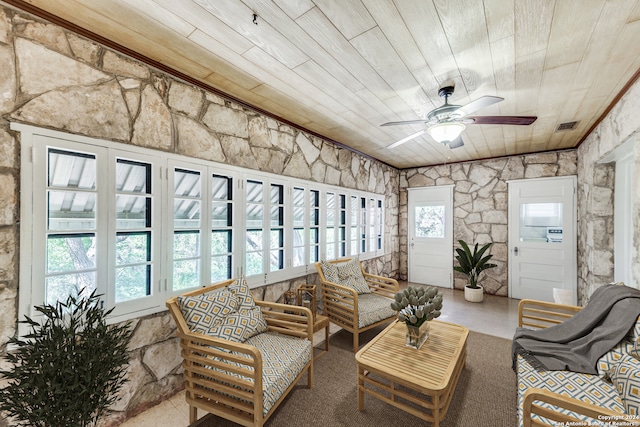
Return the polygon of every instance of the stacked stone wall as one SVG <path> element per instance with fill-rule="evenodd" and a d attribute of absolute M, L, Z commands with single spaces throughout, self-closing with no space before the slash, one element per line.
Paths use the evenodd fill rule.
<path fill-rule="evenodd" d="M 455 248 L 459 239 L 474 245 L 477 241 L 480 245 L 492 242 L 491 254 L 498 267 L 486 271 L 482 279 L 482 284 L 488 294 L 508 296 L 508 181 L 513 180 L 576 175 L 576 150 L 516 156 L 506 158 L 439 166 L 408 169 L 401 172 L 400 181 L 400 278 L 407 280 L 408 238 L 408 188 L 426 187 L 440 185 L 453 185 L 454 221 L 453 230 Z M 463 289 L 467 282 L 466 276 L 456 272 L 454 276 L 454 289 Z"/>
<path fill-rule="evenodd" d="M 392 167 L 342 148 L 190 84 L 185 83 L 61 28 L 7 7 L 0 6 L 0 171 L 0 356 L 5 355 L 7 338 L 15 333 L 19 279 L 19 218 L 20 146 L 19 133 L 10 130 L 11 121 L 97 138 L 293 177 L 386 195 L 384 244 L 389 254 L 366 262 L 367 268 L 373 273 L 396 277 L 399 266 L 397 257 L 398 233 L 398 192 L 399 172 Z M 134 334 L 130 348 L 132 356 L 127 386 L 115 407 L 116 413 L 101 424 L 116 423 L 164 399 L 182 387 L 178 341 L 175 337 L 175 326 L 167 311 L 136 319 L 132 323 Z M 304 283 L 317 283 L 317 276 L 310 271 L 307 276 L 251 290 L 258 298 L 273 301 L 279 300 L 284 291 Z"/>
<path fill-rule="evenodd" d="M 595 289 L 614 280 L 614 239 L 613 235 L 615 180 L 615 163 L 602 164 L 598 163 L 614 150 L 629 140 L 637 141 L 640 137 L 640 82 L 636 82 L 588 137 L 578 149 L 578 199 L 579 209 L 578 238 L 578 296 L 584 305 Z M 635 163 L 634 192 L 632 206 L 633 230 L 628 230 L 632 237 L 632 245 L 633 249 L 631 270 L 635 287 L 640 286 L 640 254 L 637 249 L 640 245 L 640 205 L 640 150 L 636 141 L 635 154 Z"/>

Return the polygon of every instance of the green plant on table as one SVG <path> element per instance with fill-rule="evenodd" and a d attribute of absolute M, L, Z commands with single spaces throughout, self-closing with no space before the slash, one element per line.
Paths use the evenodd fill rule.
<path fill-rule="evenodd" d="M 454 266 L 454 270 L 467 275 L 469 280 L 469 287 L 475 289 L 479 288 L 477 283 L 480 275 L 484 270 L 496 267 L 498 265 L 488 262 L 494 255 L 488 255 L 484 256 L 485 252 L 492 246 L 492 243 L 488 243 L 480 248 L 477 242 L 472 253 L 467 243 L 462 240 L 458 240 L 461 248 L 456 248 L 457 255 L 455 257 L 459 264 L 459 266 Z"/>
<path fill-rule="evenodd" d="M 414 326 L 418 327 L 427 321 L 431 320 L 440 316 L 443 303 L 443 297 L 439 290 L 433 286 L 423 287 L 417 287 L 409 286 L 405 289 L 395 294 L 394 300 L 391 304 L 392 309 L 398 311 L 398 320 L 405 323 L 410 326 Z"/>
<path fill-rule="evenodd" d="M 4 357 L 12 365 L 12 369 L 0 370 L 0 376 L 8 382 L 0 391 L 0 409 L 16 420 L 20 425 L 42 427 L 76 426 L 81 427 L 94 425 L 109 406 L 117 400 L 117 393 L 126 381 L 125 376 L 129 359 L 127 348 L 132 332 L 128 324 L 107 325 L 106 317 L 111 313 L 99 307 L 100 297 L 93 292 L 89 297 L 70 297 L 64 302 L 59 301 L 54 305 L 36 306 L 35 310 L 42 315 L 42 321 L 38 322 L 26 316 L 26 320 L 19 322 L 29 324 L 30 332 L 23 337 L 11 337 L 8 344 L 18 347 Z"/>

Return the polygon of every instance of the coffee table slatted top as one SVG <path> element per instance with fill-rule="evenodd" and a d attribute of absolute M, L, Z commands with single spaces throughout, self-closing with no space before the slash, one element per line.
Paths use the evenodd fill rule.
<path fill-rule="evenodd" d="M 409 386 L 423 392 L 443 390 L 449 386 L 450 380 L 455 367 L 455 361 L 460 360 L 462 352 L 466 352 L 466 342 L 468 334 L 468 329 L 462 326 L 436 320 L 431 320 L 428 339 L 419 350 L 405 346 L 406 324 L 397 321 L 392 324 L 382 333 L 377 336 L 359 351 L 356 356 L 357 362 L 371 372 L 376 372 L 386 374 L 391 370 L 395 381 Z"/>

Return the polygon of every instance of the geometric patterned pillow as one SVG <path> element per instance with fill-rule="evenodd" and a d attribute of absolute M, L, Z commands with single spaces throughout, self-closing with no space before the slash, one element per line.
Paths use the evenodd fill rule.
<path fill-rule="evenodd" d="M 640 361 L 626 354 L 619 363 L 615 365 L 608 373 L 622 400 L 626 409 L 626 414 L 635 416 L 640 414 Z"/>
<path fill-rule="evenodd" d="M 632 354 L 633 349 L 635 348 L 634 344 L 624 339 L 609 351 L 606 353 L 598 360 L 597 365 L 597 371 L 600 376 L 606 376 L 607 372 L 611 370 L 614 366 L 622 360 L 625 355 Z"/>
<path fill-rule="evenodd" d="M 227 288 L 237 299 L 239 305 L 237 309 L 239 316 L 235 319 L 230 319 L 236 327 L 236 331 L 241 334 L 241 342 L 255 335 L 268 331 L 268 326 L 263 316 L 260 308 L 255 305 L 254 299 L 244 278 L 242 278 L 228 285 Z"/>
<path fill-rule="evenodd" d="M 352 259 L 348 261 L 336 264 L 323 261 L 321 262 L 321 266 L 326 279 L 331 282 L 354 289 L 359 294 L 369 294 L 371 291 L 362 273 L 359 261 L 356 259 Z"/>
<path fill-rule="evenodd" d="M 231 313 L 209 331 L 208 335 L 214 337 L 223 338 L 228 340 L 242 343 L 251 337 L 258 334 L 257 328 L 261 321 L 265 322 L 260 311 L 257 307 L 254 309 Z M 260 331 L 265 333 L 266 330 Z"/>
<path fill-rule="evenodd" d="M 230 314 L 237 311 L 239 304 L 237 299 L 232 293 L 225 289 L 205 293 L 195 296 L 179 296 L 178 301 L 181 312 L 191 332 L 198 332 L 206 335 L 211 333 L 211 330 L 223 321 Z"/>
<path fill-rule="evenodd" d="M 634 325 L 629 331 L 626 336 L 625 339 L 632 342 L 636 347 L 640 348 L 640 316 L 636 321 Z"/>

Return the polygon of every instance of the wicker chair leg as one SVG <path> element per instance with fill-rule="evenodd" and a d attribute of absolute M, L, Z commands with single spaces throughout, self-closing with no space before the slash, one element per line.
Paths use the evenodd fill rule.
<path fill-rule="evenodd" d="M 189 416 L 190 424 L 192 424 L 197 421 L 197 407 L 195 406 L 191 406 L 190 404 L 189 409 Z"/>
<path fill-rule="evenodd" d="M 354 331 L 353 335 L 353 339 L 354 353 L 357 353 L 359 346 L 359 333 L 356 331 Z"/>

